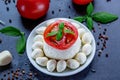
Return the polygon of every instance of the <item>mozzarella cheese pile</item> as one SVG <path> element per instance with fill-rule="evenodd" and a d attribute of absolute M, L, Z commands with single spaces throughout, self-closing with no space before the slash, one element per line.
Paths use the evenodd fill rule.
<path fill-rule="evenodd" d="M 46 28 L 45 26 L 41 26 L 37 29 L 36 30 L 36 34 L 33 40 L 32 50 L 33 50 L 31 54 L 31 56 L 33 59 L 34 60 L 35 60 L 37 64 L 41 66 L 45 66 L 46 67 L 48 71 L 53 72 L 53 71 L 62 72 L 66 70 L 66 68 L 72 69 L 76 69 L 78 68 L 86 62 L 88 56 L 91 54 L 92 50 L 92 45 L 91 47 L 92 39 L 91 34 L 85 30 L 86 29 L 80 27 L 80 25 L 74 22 L 71 22 L 78 30 L 80 41 L 81 39 L 81 46 L 79 51 L 78 54 L 77 52 L 75 56 L 69 59 L 56 59 L 50 58 L 46 56 L 43 48 L 44 46 L 44 40 L 43 35 L 44 31 Z M 55 21 L 49 21 L 46 23 L 46 27 L 47 26 L 54 22 Z"/>

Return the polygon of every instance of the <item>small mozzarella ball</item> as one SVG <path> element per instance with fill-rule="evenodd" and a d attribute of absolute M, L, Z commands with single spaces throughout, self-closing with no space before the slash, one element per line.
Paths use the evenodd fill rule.
<path fill-rule="evenodd" d="M 78 28 L 78 33 L 80 38 L 82 38 L 83 34 L 86 32 L 85 29 L 81 28 L 79 30 Z"/>
<path fill-rule="evenodd" d="M 59 62 L 58 60 L 57 67 L 57 72 L 63 72 L 65 70 L 67 65 L 65 61 L 64 60 L 60 60 Z"/>
<path fill-rule="evenodd" d="M 0 54 L 0 66 L 4 66 L 8 64 L 12 61 L 12 56 L 10 52 L 6 50 L 4 52 L 3 50 Z"/>
<path fill-rule="evenodd" d="M 90 34 L 91 33 L 86 32 L 88 33 L 85 33 L 82 37 L 82 41 L 84 44 L 89 43 L 89 45 L 92 41 L 92 38 Z"/>
<path fill-rule="evenodd" d="M 80 29 L 80 25 L 74 22 L 71 23 L 78 29 L 79 27 Z"/>
<path fill-rule="evenodd" d="M 75 59 L 80 62 L 80 64 L 84 64 L 86 62 L 87 58 L 85 54 L 81 52 L 79 53 L 75 56 Z"/>
<path fill-rule="evenodd" d="M 49 60 L 47 63 L 47 67 L 48 71 L 53 72 L 55 70 L 56 66 L 56 60 Z"/>
<path fill-rule="evenodd" d="M 37 29 L 36 28 L 36 33 L 40 35 L 44 35 L 43 34 L 45 30 L 47 28 L 43 26 L 41 27 Z"/>
<path fill-rule="evenodd" d="M 36 42 L 32 45 L 32 49 L 41 48 L 42 50 L 43 46 L 43 42 L 38 41 Z"/>
<path fill-rule="evenodd" d="M 77 60 L 73 59 L 68 59 L 67 62 L 67 66 L 71 69 L 75 69 L 79 67 L 80 65 L 80 64 Z"/>
<path fill-rule="evenodd" d="M 36 35 L 33 40 L 33 42 L 39 41 L 43 42 L 43 36 L 41 35 Z"/>
<path fill-rule="evenodd" d="M 92 51 L 92 46 L 89 44 L 85 44 L 82 48 L 82 52 L 85 53 L 86 56 L 90 55 L 90 54 Z"/>
<path fill-rule="evenodd" d="M 49 20 L 48 22 L 47 20 L 46 26 L 48 26 L 52 23 L 56 21 L 54 20 Z"/>
<path fill-rule="evenodd" d="M 36 63 L 40 65 L 41 66 L 46 66 L 48 61 L 48 58 L 46 57 L 37 57 L 36 59 Z"/>
<path fill-rule="evenodd" d="M 34 50 L 31 55 L 32 58 L 35 59 L 38 57 L 43 57 L 44 55 L 43 51 L 42 50 L 42 49 L 37 48 L 35 49 Z"/>

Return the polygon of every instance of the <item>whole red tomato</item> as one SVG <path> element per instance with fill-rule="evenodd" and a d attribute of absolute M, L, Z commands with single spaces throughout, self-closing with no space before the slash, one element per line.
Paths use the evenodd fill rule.
<path fill-rule="evenodd" d="M 47 0 L 18 0 L 17 2 L 17 6 L 16 4 L 19 13 L 20 13 L 22 17 L 30 19 L 37 19 L 43 16 L 47 13 L 49 6 L 49 2 L 51 1 Z"/>
<path fill-rule="evenodd" d="M 73 3 L 80 5 L 84 5 L 88 4 L 94 0 L 73 0 Z"/>

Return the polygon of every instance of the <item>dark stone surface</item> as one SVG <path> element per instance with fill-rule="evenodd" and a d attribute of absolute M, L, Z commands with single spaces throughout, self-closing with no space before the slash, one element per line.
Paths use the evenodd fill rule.
<path fill-rule="evenodd" d="M 102 56 L 98 56 L 98 52 L 97 51 L 94 59 L 90 65 L 89 67 L 88 67 L 83 71 L 77 74 L 72 76 L 59 78 L 57 77 L 49 76 L 38 71 L 31 65 L 27 57 L 26 52 L 22 55 L 18 55 L 18 54 L 15 48 L 16 48 L 16 40 L 19 38 L 7 36 L 0 34 L 0 39 L 2 39 L 2 43 L 0 45 L 0 51 L 7 50 L 8 50 L 12 53 L 13 57 L 13 59 L 12 63 L 7 66 L 3 67 L 0 67 L 0 80 L 8 80 L 10 77 L 10 80 L 12 80 L 12 73 L 19 69 L 21 72 L 25 71 L 25 75 L 24 73 L 21 77 L 19 74 L 19 77 L 14 77 L 13 76 L 14 80 L 57 80 L 120 80 L 120 33 L 119 35 L 120 29 L 120 19 L 118 19 L 118 20 L 109 24 L 101 24 L 102 27 L 100 29 L 95 21 L 94 25 L 95 29 L 95 33 L 93 32 L 94 35 L 97 43 L 98 42 L 101 44 L 97 45 L 97 49 L 101 49 L 102 47 L 101 48 L 102 41 L 98 39 L 99 34 L 104 32 L 105 27 L 107 29 L 106 34 L 109 38 L 106 44 L 107 48 L 104 49 L 101 55 Z M 10 0 L 11 2 L 6 5 L 5 5 L 4 1 L 6 0 L 0 0 L 0 20 L 4 21 L 6 23 L 5 26 L 1 25 L 0 24 L 0 29 L 5 27 L 6 26 L 14 26 L 22 31 L 24 31 L 26 35 L 27 38 L 30 32 L 33 28 L 34 27 L 41 22 L 48 19 L 59 17 L 73 18 L 76 16 L 83 15 L 83 14 L 85 10 L 82 6 L 82 9 L 75 9 L 75 7 L 72 3 L 71 0 L 51 0 L 50 7 L 48 13 L 42 18 L 35 21 L 28 20 L 20 17 L 20 16 L 15 6 L 15 0 Z M 94 12 L 97 12 L 104 11 L 118 15 L 120 18 L 120 1 L 118 0 L 112 0 L 107 2 L 107 0 L 94 0 Z M 30 71 L 31 72 L 33 73 L 32 77 L 30 77 L 31 75 Z M 106 57 L 106 53 L 107 55 L 109 57 Z M 36 72 L 37 74 L 37 75 L 35 74 Z M 8 9 L 9 6 L 9 11 Z M 6 9 L 7 7 L 7 11 Z"/>

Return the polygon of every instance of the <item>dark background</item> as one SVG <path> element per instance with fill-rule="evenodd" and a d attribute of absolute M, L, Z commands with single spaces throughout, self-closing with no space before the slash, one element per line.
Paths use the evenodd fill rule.
<path fill-rule="evenodd" d="M 49 76 L 38 71 L 32 66 L 27 57 L 26 52 L 22 55 L 18 55 L 17 51 L 16 50 L 16 42 L 18 38 L 19 37 L 14 37 L 6 36 L 2 34 L 0 34 L 0 38 L 2 41 L 2 43 L 0 45 L 0 51 L 7 50 L 8 50 L 12 53 L 13 57 L 13 59 L 12 63 L 7 66 L 3 67 L 0 67 L 0 80 L 12 80 L 13 77 L 13 80 L 120 80 L 120 33 L 119 35 L 120 29 L 120 19 L 119 19 L 116 21 L 108 24 L 104 24 L 98 25 L 98 23 L 94 22 L 94 24 L 95 32 L 92 31 L 95 37 L 96 41 L 96 43 L 99 43 L 99 45 L 97 45 L 97 49 L 96 54 L 93 61 L 92 62 L 85 70 L 77 74 L 72 76 L 59 78 L 57 77 Z M 45 20 L 58 17 L 73 18 L 77 16 L 83 15 L 84 11 L 85 11 L 85 7 L 81 7 L 78 9 L 77 10 L 73 4 L 72 4 L 71 0 L 51 0 L 49 10 L 45 17 L 35 21 L 32 21 L 21 18 L 15 6 L 14 0 L 10 0 L 11 2 L 5 5 L 5 0 L 0 0 L 0 20 L 4 21 L 6 26 L 0 25 L 0 29 L 3 28 L 7 26 L 13 26 L 20 29 L 21 31 L 25 32 L 26 37 L 28 37 L 29 34 L 33 28 L 34 27 L 41 22 Z M 107 0 L 94 0 L 94 12 L 99 12 L 103 11 L 115 14 L 119 16 L 120 18 L 120 1 L 118 0 L 112 0 L 107 2 Z M 107 29 L 105 35 L 108 36 L 108 41 L 107 39 L 106 44 L 107 48 L 105 48 L 100 56 L 99 55 L 98 50 L 102 48 L 102 45 L 103 41 L 98 39 L 98 37 L 100 33 L 102 34 L 104 33 L 104 29 Z M 7 12 L 7 8 L 8 6 L 9 10 Z"/>

